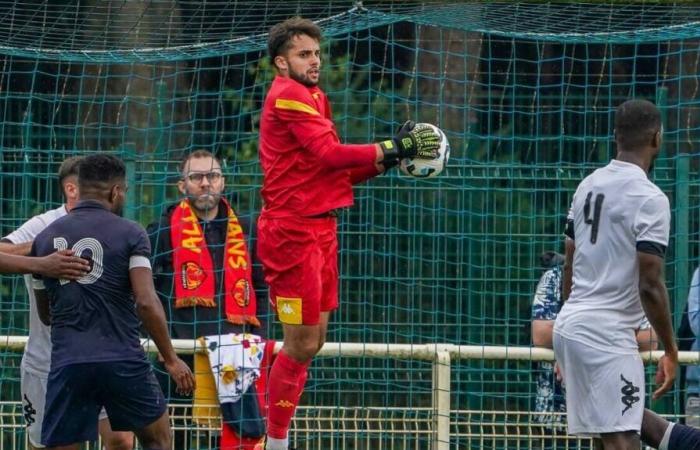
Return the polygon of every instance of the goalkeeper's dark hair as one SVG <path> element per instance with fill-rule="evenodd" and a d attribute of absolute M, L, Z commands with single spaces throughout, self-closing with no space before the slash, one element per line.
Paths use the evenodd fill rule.
<path fill-rule="evenodd" d="M 661 130 L 661 116 L 659 110 L 652 102 L 645 100 L 634 99 L 632 100 L 627 100 L 618 107 L 615 114 L 615 138 L 618 145 L 618 150 L 633 151 L 639 150 L 645 148 L 650 145 L 653 141 L 655 134 Z"/>
<path fill-rule="evenodd" d="M 84 157 L 79 166 L 78 183 L 81 195 L 90 191 L 109 189 L 114 181 L 123 180 L 126 175 L 126 171 L 124 163 L 118 158 L 112 155 L 104 154 L 95 154 Z"/>
<path fill-rule="evenodd" d="M 270 29 L 268 37 L 268 52 L 270 60 L 273 65 L 275 57 L 283 54 L 291 48 L 293 37 L 301 35 L 307 35 L 321 43 L 322 37 L 322 33 L 320 27 L 310 20 L 296 16 L 275 25 Z"/>

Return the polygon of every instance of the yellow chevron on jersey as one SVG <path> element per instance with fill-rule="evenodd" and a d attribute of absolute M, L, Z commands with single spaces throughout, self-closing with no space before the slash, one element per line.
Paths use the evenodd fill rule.
<path fill-rule="evenodd" d="M 276 98 L 275 103 L 275 108 L 280 109 L 302 112 L 307 113 L 313 115 L 321 115 L 318 111 L 312 107 L 306 104 L 296 100 Z"/>

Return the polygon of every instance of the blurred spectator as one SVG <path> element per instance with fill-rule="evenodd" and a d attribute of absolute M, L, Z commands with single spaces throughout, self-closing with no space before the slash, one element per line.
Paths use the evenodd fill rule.
<path fill-rule="evenodd" d="M 542 275 L 537 286 L 532 305 L 532 337 L 533 345 L 539 347 L 552 348 L 552 337 L 554 321 L 563 303 L 561 294 L 562 266 L 564 262 L 564 256 L 555 252 L 549 251 L 542 254 L 540 258 L 542 268 L 546 269 Z M 536 362 L 536 374 L 535 421 L 550 430 L 554 427 L 565 424 L 565 394 L 562 385 L 555 375 L 554 364 L 548 361 Z M 565 431 L 562 426 L 561 430 Z"/>

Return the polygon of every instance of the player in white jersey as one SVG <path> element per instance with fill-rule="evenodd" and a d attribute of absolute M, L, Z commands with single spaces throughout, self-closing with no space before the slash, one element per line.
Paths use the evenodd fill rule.
<path fill-rule="evenodd" d="M 41 436 L 47 381 L 50 368 L 51 354 L 50 328 L 41 323 L 37 310 L 31 275 L 25 275 L 25 283 L 29 298 L 29 335 L 20 366 L 22 401 L 30 445 L 35 448 L 43 448 Z M 66 215 L 78 201 L 77 180 L 79 157 L 72 157 L 65 160 L 59 168 L 59 181 L 66 203 L 60 207 L 33 217 L 17 229 L 0 240 L 0 252 L 25 255 L 30 252 L 32 240 L 55 220 Z M 132 449 L 134 440 L 132 432 L 118 432 L 112 431 L 104 409 L 100 417 L 100 433 L 108 450 Z"/>
<path fill-rule="evenodd" d="M 554 352 L 565 379 L 569 434 L 599 436 L 605 449 L 638 449 L 644 409 L 644 370 L 635 339 L 635 331 L 645 313 L 664 347 L 665 354 L 659 364 L 662 384 L 653 394 L 656 399 L 670 388 L 675 377 L 678 350 L 674 341 L 663 271 L 665 251 L 669 241 L 670 209 L 667 196 L 647 178 L 661 147 L 662 126 L 658 109 L 649 101 L 629 100 L 618 107 L 615 116 L 616 159 L 583 180 L 575 192 L 567 223 L 566 264 L 564 276 L 564 297 L 566 301 L 557 318 L 554 329 Z"/>

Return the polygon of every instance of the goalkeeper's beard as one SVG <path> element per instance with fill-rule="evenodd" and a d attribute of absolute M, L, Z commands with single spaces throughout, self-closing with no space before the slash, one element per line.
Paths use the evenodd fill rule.
<path fill-rule="evenodd" d="M 307 87 L 314 87 L 318 85 L 318 80 L 314 81 L 308 76 L 306 72 L 302 73 L 296 72 L 290 67 L 288 71 L 290 78 Z"/>

